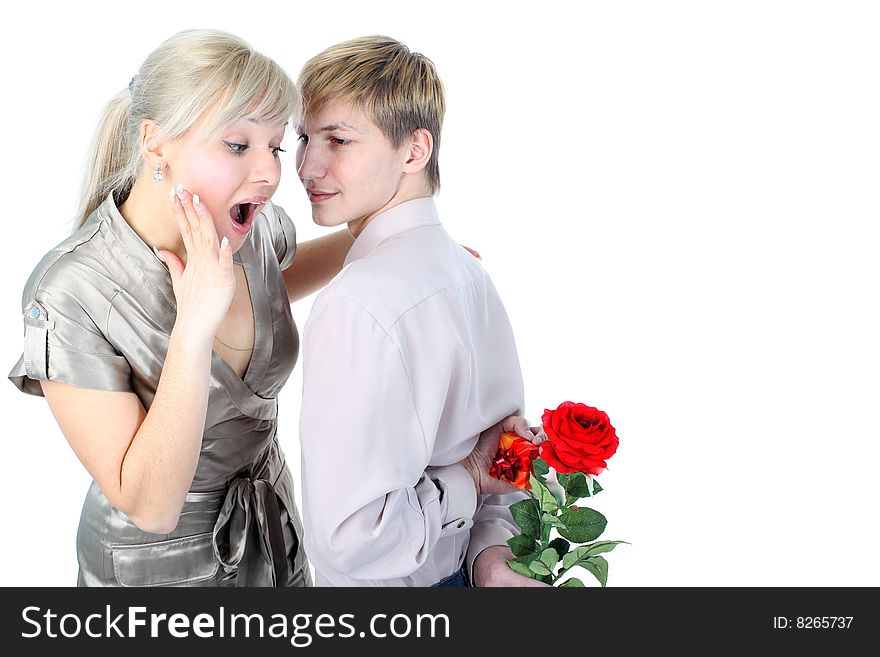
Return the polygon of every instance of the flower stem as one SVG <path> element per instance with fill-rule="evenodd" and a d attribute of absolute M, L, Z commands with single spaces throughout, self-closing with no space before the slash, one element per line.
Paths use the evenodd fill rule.
<path fill-rule="evenodd" d="M 542 521 L 541 526 L 541 550 L 548 549 L 549 545 L 550 534 L 552 529 L 551 525 Z"/>
<path fill-rule="evenodd" d="M 542 552 L 549 547 L 550 536 L 552 529 L 552 525 L 545 523 L 542 518 L 541 523 L 541 550 Z M 548 583 L 552 585 L 556 578 L 553 573 L 552 568 L 549 575 L 550 579 Z"/>

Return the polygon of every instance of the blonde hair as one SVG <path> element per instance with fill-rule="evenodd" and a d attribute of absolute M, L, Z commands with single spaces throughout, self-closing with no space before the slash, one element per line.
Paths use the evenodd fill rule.
<path fill-rule="evenodd" d="M 420 53 L 413 52 L 405 45 L 387 36 L 366 36 L 331 46 L 308 61 L 301 71 L 298 82 L 305 112 L 316 112 L 331 99 L 350 102 L 365 110 L 394 146 L 398 147 L 416 129 L 423 128 L 429 131 L 434 139 L 433 151 L 425 170 L 430 193 L 436 193 L 440 186 L 438 156 L 445 103 L 443 86 L 432 61 Z"/>
<path fill-rule="evenodd" d="M 189 30 L 178 33 L 164 42 L 147 57 L 127 88 L 114 97 L 106 107 L 98 125 L 85 169 L 75 224 L 78 229 L 111 192 L 118 206 L 127 198 L 143 165 L 139 142 L 142 123 L 147 119 L 159 125 L 156 140 L 173 140 L 181 137 L 204 117 L 198 133 L 202 137 L 216 136 L 226 125 L 244 119 L 260 120 L 272 123 L 288 121 L 300 114 L 300 97 L 292 80 L 276 62 L 256 51 L 245 41 L 229 33 L 213 30 Z"/>

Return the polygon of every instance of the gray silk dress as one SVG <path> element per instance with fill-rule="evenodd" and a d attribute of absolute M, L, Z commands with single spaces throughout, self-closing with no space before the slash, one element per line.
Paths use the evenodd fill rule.
<path fill-rule="evenodd" d="M 302 527 L 295 502 L 292 476 L 277 440 L 277 396 L 296 363 L 299 342 L 281 273 L 293 260 L 296 247 L 294 225 L 281 208 L 268 204 L 255 220 L 250 235 L 233 259 L 246 273 L 254 315 L 255 337 L 252 358 L 242 379 L 217 353 L 213 353 L 205 430 L 194 478 L 175 531 L 164 536 L 140 531 L 126 515 L 111 505 L 95 481 L 87 492 L 77 534 L 78 586 L 307 586 L 312 584 L 301 543 Z M 95 390 L 134 392 L 148 411 L 155 394 L 177 312 L 169 272 L 119 214 L 112 197 L 108 197 L 81 228 L 49 252 L 32 273 L 23 293 L 24 352 L 8 377 L 23 392 L 41 396 L 40 380 L 52 380 Z"/>

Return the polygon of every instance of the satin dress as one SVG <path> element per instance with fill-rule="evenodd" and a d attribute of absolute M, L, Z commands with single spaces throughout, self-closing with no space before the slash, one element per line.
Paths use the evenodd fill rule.
<path fill-rule="evenodd" d="M 250 363 L 242 378 L 217 354 L 213 352 L 205 429 L 196 471 L 176 528 L 167 536 L 143 532 L 110 503 L 94 481 L 85 498 L 77 534 L 78 586 L 310 586 L 311 582 L 305 554 L 301 546 L 302 527 L 295 502 L 292 476 L 277 440 L 277 396 L 296 363 L 299 342 L 281 273 L 293 260 L 296 247 L 294 225 L 281 208 L 268 204 L 254 222 L 249 237 L 233 258 L 246 274 L 254 316 L 255 340 Z M 23 293 L 24 351 L 8 378 L 27 394 L 42 395 L 39 380 L 51 380 L 97 390 L 134 392 L 148 411 L 155 395 L 176 314 L 175 299 L 168 270 L 119 213 L 112 197 L 108 197 L 80 229 L 49 252 L 33 272 Z"/>

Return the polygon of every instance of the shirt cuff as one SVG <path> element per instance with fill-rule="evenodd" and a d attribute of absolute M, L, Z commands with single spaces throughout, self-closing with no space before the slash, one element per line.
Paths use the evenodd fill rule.
<path fill-rule="evenodd" d="M 474 563 L 477 557 L 484 549 L 494 546 L 508 546 L 507 540 L 515 535 L 506 522 L 496 519 L 491 519 L 476 524 L 470 533 L 470 540 L 465 560 L 468 575 L 472 586 L 476 586 L 473 571 Z"/>
<path fill-rule="evenodd" d="M 477 507 L 477 498 L 475 485 L 473 479 L 463 465 L 458 463 L 450 465 L 430 468 L 429 476 L 436 482 L 441 490 L 442 496 L 441 500 L 443 513 L 442 518 L 443 535 L 469 530 L 473 525 L 473 517 Z"/>

